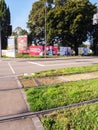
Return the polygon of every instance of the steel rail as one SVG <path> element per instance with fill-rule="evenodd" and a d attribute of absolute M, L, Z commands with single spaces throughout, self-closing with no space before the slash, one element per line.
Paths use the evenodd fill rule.
<path fill-rule="evenodd" d="M 14 115 L 4 116 L 5 117 L 0 117 L 0 122 L 4 122 L 13 120 L 17 120 L 23 118 L 32 117 L 40 115 L 44 115 L 52 112 L 55 111 L 59 110 L 64 109 L 75 107 L 78 107 L 84 105 L 93 103 L 98 102 L 98 98 L 90 100 L 77 103 L 72 104 L 65 106 L 55 108 L 46 110 L 44 110 L 36 112 L 32 112 L 22 113 Z"/>

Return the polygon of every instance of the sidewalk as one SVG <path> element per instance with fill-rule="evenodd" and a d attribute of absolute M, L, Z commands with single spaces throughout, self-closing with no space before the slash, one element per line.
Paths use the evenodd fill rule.
<path fill-rule="evenodd" d="M 14 76 L 12 77 L 0 78 L 0 117 L 5 117 L 9 115 L 12 115 L 21 113 L 28 112 L 28 109 L 22 94 L 21 91 L 22 90 L 17 90 L 13 88 L 17 88 L 18 86 L 16 78 Z M 34 124 L 32 120 L 32 118 L 24 118 L 26 119 L 14 120 L 15 121 L 0 122 L 0 130 L 36 130 Z"/>

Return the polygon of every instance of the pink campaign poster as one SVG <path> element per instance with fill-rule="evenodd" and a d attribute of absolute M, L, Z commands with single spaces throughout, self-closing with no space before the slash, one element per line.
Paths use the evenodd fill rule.
<path fill-rule="evenodd" d="M 25 35 L 21 36 L 18 36 L 17 40 L 18 48 L 18 53 L 27 53 L 27 36 Z"/>
<path fill-rule="evenodd" d="M 43 54 L 43 47 L 41 46 L 30 46 L 29 49 L 29 54 L 33 56 L 42 56 Z"/>

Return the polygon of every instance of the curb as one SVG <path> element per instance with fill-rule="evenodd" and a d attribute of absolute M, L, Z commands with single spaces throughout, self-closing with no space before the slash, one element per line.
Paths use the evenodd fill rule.
<path fill-rule="evenodd" d="M 41 123 L 38 117 L 36 116 L 35 115 L 32 119 L 34 126 L 36 130 L 44 130 L 44 128 Z M 21 93 L 26 104 L 28 110 L 30 111 L 30 107 L 27 101 L 24 91 L 22 91 L 22 89 L 21 90 Z M 20 82 L 16 76 L 17 83 L 19 88 L 21 88 L 22 88 L 22 86 Z"/>
<path fill-rule="evenodd" d="M 32 119 L 32 120 L 36 129 L 37 130 L 44 130 L 44 128 L 40 121 L 38 117 L 37 116 L 33 118 Z"/>

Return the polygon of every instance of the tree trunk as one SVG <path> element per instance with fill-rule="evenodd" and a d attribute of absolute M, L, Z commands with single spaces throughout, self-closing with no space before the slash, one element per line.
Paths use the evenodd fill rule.
<path fill-rule="evenodd" d="M 75 54 L 77 57 L 78 53 L 78 48 L 75 48 Z"/>
<path fill-rule="evenodd" d="M 74 48 L 76 57 L 78 54 L 78 43 L 73 44 L 75 45 Z"/>

